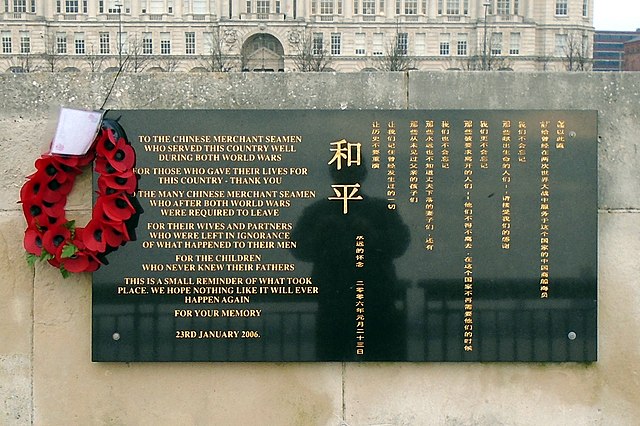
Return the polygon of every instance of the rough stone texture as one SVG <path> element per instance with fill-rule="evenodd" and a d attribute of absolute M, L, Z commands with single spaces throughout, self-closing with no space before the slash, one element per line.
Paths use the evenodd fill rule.
<path fill-rule="evenodd" d="M 31 397 L 32 324 L 33 272 L 27 267 L 21 242 L 23 231 L 23 220 L 21 214 L 14 212 L 9 213 L 0 211 L 0 269 L 2 276 L 0 283 L 0 425 L 19 425 L 30 423 L 32 408 Z"/>
<path fill-rule="evenodd" d="M 599 205 L 600 209 L 599 274 L 599 362 L 592 364 L 344 364 L 245 364 L 223 363 L 181 364 L 136 364 L 90 363 L 91 294 L 89 274 L 63 280 L 57 271 L 44 265 L 33 270 L 23 261 L 22 242 L 24 223 L 17 200 L 25 176 L 33 172 L 35 158 L 46 149 L 60 105 L 79 108 L 100 108 L 113 79 L 111 74 L 58 74 L 0 75 L 0 180 L 0 272 L 0 425 L 66 425 L 70 424 L 147 425 L 263 424 L 268 425 L 507 425 L 635 425 L 640 415 L 640 288 L 638 284 L 640 247 L 640 173 L 637 136 L 640 132 L 640 74 L 421 73 L 355 74 L 145 74 L 121 76 L 106 107 L 111 108 L 176 108 L 369 109 L 378 108 L 475 109 L 599 109 Z M 81 177 L 68 204 L 69 216 L 85 222 L 91 209 L 89 173 Z"/>
<path fill-rule="evenodd" d="M 502 72 L 473 74 L 473 83 L 469 82 L 469 75 L 457 73 L 409 73 L 409 108 L 430 109 L 583 109 L 599 110 L 599 207 L 604 209 L 611 208 L 636 208 L 640 207 L 640 157 L 638 153 L 640 142 L 637 137 L 640 133 L 640 79 L 637 73 L 512 73 Z"/>

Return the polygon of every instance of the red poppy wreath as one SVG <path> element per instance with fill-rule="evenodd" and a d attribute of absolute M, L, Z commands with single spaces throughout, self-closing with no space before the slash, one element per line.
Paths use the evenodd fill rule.
<path fill-rule="evenodd" d="M 105 119 L 88 153 L 82 156 L 68 156 L 56 154 L 43 154 L 35 163 L 37 171 L 31 175 L 21 189 L 20 200 L 27 223 L 24 241 L 28 262 L 33 265 L 38 260 L 46 260 L 66 277 L 72 272 L 93 272 L 106 262 L 105 255 L 127 242 L 135 239 L 134 232 L 141 209 L 134 195 L 139 180 L 133 169 L 135 162 L 135 151 L 127 139 L 123 129 L 116 121 Z M 76 227 L 74 220 L 67 220 L 65 209 L 67 198 L 72 189 L 76 177 L 81 174 L 82 169 L 95 161 L 98 189 L 98 196 L 92 212 L 92 217 L 85 227 Z"/>

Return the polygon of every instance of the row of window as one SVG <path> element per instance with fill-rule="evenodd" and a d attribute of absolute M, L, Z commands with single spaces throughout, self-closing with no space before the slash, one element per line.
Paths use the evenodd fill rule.
<path fill-rule="evenodd" d="M 250 14 L 264 15 L 265 19 L 271 13 L 281 13 L 281 0 L 246 0 L 245 11 Z M 386 0 L 395 2 L 395 14 L 400 15 L 428 14 L 428 0 Z M 311 15 L 343 15 L 343 2 L 348 0 L 311 0 Z M 470 0 L 437 0 L 437 10 L 439 15 L 469 15 Z M 509 15 L 520 15 L 520 0 L 497 0 L 486 6 L 488 14 Z M 353 0 L 354 14 L 374 15 L 385 12 L 385 0 L 357 0 Z M 88 0 L 56 0 L 56 13 L 88 13 Z M 173 0 L 141 0 L 141 13 L 173 13 Z M 98 0 L 98 13 L 118 13 L 124 11 L 129 14 L 131 7 L 131 0 Z M 36 0 L 4 0 L 4 12 L 36 12 Z M 195 14 L 207 14 L 207 0 L 185 0 L 185 10 Z M 569 0 L 555 0 L 555 16 L 567 16 L 569 12 Z M 589 17 L 589 0 L 582 0 L 582 17 Z"/>
<path fill-rule="evenodd" d="M 36 0 L 4 0 L 4 12 L 26 13 L 24 12 L 36 13 Z"/>
<path fill-rule="evenodd" d="M 113 50 L 112 43 L 118 44 L 119 40 L 113 40 L 112 34 L 105 32 L 99 32 L 97 49 L 90 45 L 88 50 L 84 33 L 74 33 L 72 40 L 62 31 L 47 40 L 47 54 L 99 54 L 104 55 L 118 53 L 118 49 Z M 142 33 L 141 39 L 137 36 L 131 37 L 126 33 L 121 33 L 122 52 L 126 54 L 131 53 L 146 55 L 157 53 L 164 55 L 173 54 L 171 32 L 161 32 L 159 42 L 159 52 L 154 51 L 154 41 L 152 33 Z M 503 32 L 493 32 L 482 48 L 492 55 L 519 55 L 521 47 L 521 32 L 510 32 L 507 50 Z M 439 37 L 439 56 L 466 56 L 480 53 L 469 51 L 468 35 L 464 33 L 455 34 L 441 33 Z M 342 33 L 330 33 L 328 50 L 325 50 L 324 33 L 317 32 L 312 34 L 312 49 L 314 55 L 327 54 L 335 56 L 343 54 Z M 555 56 L 565 56 L 567 48 L 585 50 L 589 45 L 589 39 L 587 34 L 577 37 L 566 34 L 555 34 Z M 395 54 L 409 55 L 409 33 L 396 33 L 395 38 Z M 389 53 L 384 43 L 384 33 L 374 33 L 372 39 L 372 55 L 381 56 Z M 196 32 L 184 32 L 184 54 L 196 55 Z M 4 54 L 15 53 L 11 31 L 1 31 L 1 49 Z M 29 31 L 19 31 L 19 54 L 31 53 L 31 37 Z M 426 55 L 426 33 L 417 33 L 414 40 L 414 53 L 417 57 Z M 366 43 L 367 38 L 365 33 L 355 33 L 354 54 L 359 55 L 367 55 Z M 204 53 L 211 53 L 216 42 L 214 33 L 204 33 Z"/>
<path fill-rule="evenodd" d="M 386 0 L 395 2 L 395 15 L 407 15 L 428 14 L 428 0 Z M 442 15 L 468 15 L 470 10 L 470 0 L 437 0 L 437 14 Z M 311 0 L 311 15 L 343 15 L 343 0 Z M 246 0 L 246 12 L 260 14 L 281 13 L 281 0 Z M 353 14 L 373 15 L 384 13 L 386 4 L 384 0 L 353 0 Z M 486 6 L 488 14 L 509 15 L 517 15 L 521 13 L 520 6 L 520 0 L 498 0 Z M 569 14 L 568 0 L 555 0 L 555 14 L 559 16 L 565 16 Z M 582 7 L 582 16 L 589 17 L 589 0 L 583 0 Z"/>
<path fill-rule="evenodd" d="M 55 5 L 56 9 L 56 13 L 64 13 L 75 14 L 79 13 L 88 14 L 88 0 L 56 0 Z M 98 0 L 98 13 L 117 13 L 122 12 L 129 13 L 131 9 L 131 0 Z M 173 13 L 173 0 L 141 0 L 140 3 L 142 13 Z M 25 12 L 36 13 L 36 0 L 4 0 L 4 12 Z M 193 13 L 206 13 L 208 0 L 185 0 L 185 10 L 189 10 Z M 280 0 L 276 1 L 280 4 Z"/>

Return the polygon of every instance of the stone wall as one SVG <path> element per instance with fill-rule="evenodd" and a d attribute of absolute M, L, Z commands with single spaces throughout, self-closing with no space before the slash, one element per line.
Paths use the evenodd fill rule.
<path fill-rule="evenodd" d="M 91 275 L 83 274 L 64 280 L 54 268 L 40 265 L 33 269 L 25 263 L 22 240 L 25 224 L 17 199 L 25 177 L 34 171 L 33 161 L 48 146 L 60 105 L 81 108 L 99 108 L 114 76 L 99 74 L 60 74 L 0 75 L 0 272 L 0 425 L 173 425 L 177 424 L 338 425 L 512 425 L 633 425 L 640 416 L 640 261 L 640 155 L 640 74 L 420 73 L 383 74 L 145 74 L 121 76 L 106 108 L 248 109 L 404 109 L 599 109 L 599 362 L 591 364 L 508 364 L 385 363 L 377 364 L 304 363 L 203 363 L 129 364 L 91 362 Z M 69 216 L 85 219 L 91 210 L 90 178 L 86 172 L 77 184 L 68 204 Z"/>

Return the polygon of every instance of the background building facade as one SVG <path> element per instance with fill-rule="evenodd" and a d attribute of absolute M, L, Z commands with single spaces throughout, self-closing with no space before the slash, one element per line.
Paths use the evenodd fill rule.
<path fill-rule="evenodd" d="M 116 70 L 122 63 L 127 71 L 266 71 L 333 70 L 343 72 L 370 70 L 451 70 L 502 69 L 518 71 L 584 69 L 590 68 L 593 34 L 593 0 L 194 0 L 4 0 L 1 27 L 0 70 L 13 72 L 78 70 L 89 71 Z"/>
<path fill-rule="evenodd" d="M 625 43 L 634 39 L 640 37 L 640 31 L 596 31 L 594 35 L 593 56 L 593 71 L 621 71 L 625 70 L 624 64 L 625 62 Z"/>
<path fill-rule="evenodd" d="M 624 48 L 624 64 L 623 71 L 640 71 L 640 36 L 625 43 Z"/>

